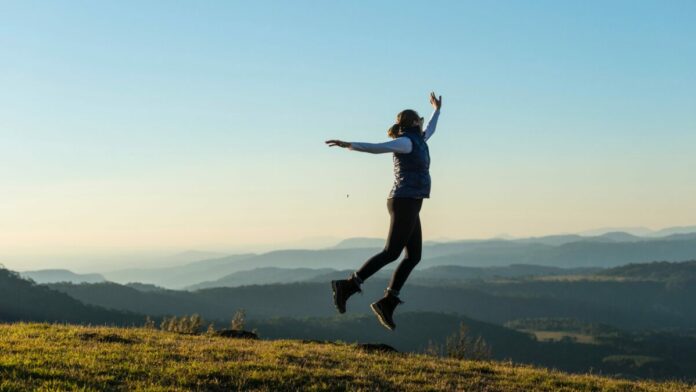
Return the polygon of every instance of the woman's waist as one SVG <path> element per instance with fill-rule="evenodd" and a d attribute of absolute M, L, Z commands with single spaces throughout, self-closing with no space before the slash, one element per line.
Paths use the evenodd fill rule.
<path fill-rule="evenodd" d="M 429 170 L 427 169 L 411 169 L 407 170 L 394 170 L 394 174 L 395 178 L 418 177 L 430 176 Z"/>

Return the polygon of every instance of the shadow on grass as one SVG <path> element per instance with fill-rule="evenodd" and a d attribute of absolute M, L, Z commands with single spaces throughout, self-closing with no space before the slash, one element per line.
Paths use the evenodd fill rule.
<path fill-rule="evenodd" d="M 32 385 L 24 385 L 27 387 L 37 388 L 48 381 L 54 383 L 56 382 L 66 384 L 75 389 L 86 389 L 94 386 L 90 383 L 88 383 L 81 379 L 64 375 L 57 375 L 46 374 L 41 371 L 30 370 L 16 365 L 0 365 L 0 380 L 8 379 L 13 380 L 21 380 L 28 381 Z"/>
<path fill-rule="evenodd" d="M 139 342 L 134 339 L 125 338 L 115 334 L 103 334 L 92 332 L 87 332 L 79 335 L 79 338 L 84 341 L 94 341 L 102 343 L 111 343 L 130 344 L 134 344 Z"/>
<path fill-rule="evenodd" d="M 353 391 L 357 389 L 388 391 L 399 391 L 403 390 L 392 383 L 381 378 L 374 377 L 361 379 L 353 375 L 339 374 L 318 375 L 314 374 L 297 374 L 282 380 L 272 377 L 265 379 L 251 378 L 246 375 L 222 372 L 211 372 L 202 377 L 180 385 L 165 385 L 172 388 L 181 387 L 192 390 L 219 391 L 242 390 L 267 390 L 271 391 L 292 390 L 305 390 L 314 388 L 318 385 L 323 385 L 333 391 Z"/>

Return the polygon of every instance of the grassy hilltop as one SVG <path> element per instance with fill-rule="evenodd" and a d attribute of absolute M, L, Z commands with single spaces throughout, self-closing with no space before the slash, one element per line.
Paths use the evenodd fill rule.
<path fill-rule="evenodd" d="M 354 345 L 342 344 L 306 343 L 291 340 L 257 341 L 186 335 L 136 328 L 92 327 L 20 323 L 16 324 L 0 324 L 0 391 L 49 390 L 137 390 L 160 391 L 189 390 L 332 390 L 402 390 L 538 391 L 696 391 L 696 387 L 678 383 L 634 382 L 587 375 L 571 375 L 558 372 L 497 362 L 482 362 L 435 358 L 423 355 L 383 353 L 369 353 Z"/>

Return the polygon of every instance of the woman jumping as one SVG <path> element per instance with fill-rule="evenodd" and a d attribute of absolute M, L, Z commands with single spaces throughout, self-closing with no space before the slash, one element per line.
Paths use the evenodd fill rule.
<path fill-rule="evenodd" d="M 340 313 L 346 312 L 346 302 L 351 295 L 361 291 L 360 286 L 363 282 L 387 264 L 396 260 L 406 247 L 406 255 L 394 272 L 384 297 L 370 306 L 382 325 L 391 330 L 396 329 L 392 314 L 398 304 L 403 303 L 398 296 L 402 287 L 412 270 L 421 259 L 422 245 L 422 235 L 419 214 L 424 197 L 429 199 L 431 184 L 429 169 L 430 157 L 426 141 L 434 134 L 442 102 L 442 97 L 437 98 L 434 93 L 430 93 L 430 101 L 434 111 L 427 125 L 423 131 L 423 118 L 414 110 L 404 110 L 397 115 L 396 123 L 388 129 L 388 136 L 395 140 L 377 144 L 329 140 L 325 142 L 330 146 L 337 146 L 357 151 L 375 154 L 393 152 L 393 159 L 395 180 L 387 202 L 388 211 L 391 217 L 388 238 L 384 249 L 367 260 L 360 269 L 352 273 L 348 279 L 331 281 L 334 303 Z"/>

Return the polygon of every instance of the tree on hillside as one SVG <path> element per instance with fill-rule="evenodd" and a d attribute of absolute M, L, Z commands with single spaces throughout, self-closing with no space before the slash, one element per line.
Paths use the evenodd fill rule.
<path fill-rule="evenodd" d="M 144 326 L 145 329 L 155 329 L 155 321 L 148 315 L 146 318 Z"/>
<path fill-rule="evenodd" d="M 170 318 L 164 317 L 160 325 L 160 329 L 164 331 L 173 332 L 184 334 L 198 334 L 199 331 L 203 322 L 202 318 L 197 313 L 190 316 L 185 315 L 178 318 L 175 315 Z"/>
<path fill-rule="evenodd" d="M 447 337 L 443 345 L 437 345 L 431 341 L 425 353 L 438 356 L 442 356 L 459 359 L 482 360 L 489 360 L 492 356 L 492 349 L 481 336 L 472 336 L 467 325 L 461 322 L 458 331 Z"/>
<path fill-rule="evenodd" d="M 246 317 L 246 313 L 244 309 L 240 309 L 235 312 L 235 313 L 231 321 L 231 329 L 234 330 L 243 330 L 245 325 Z"/>

